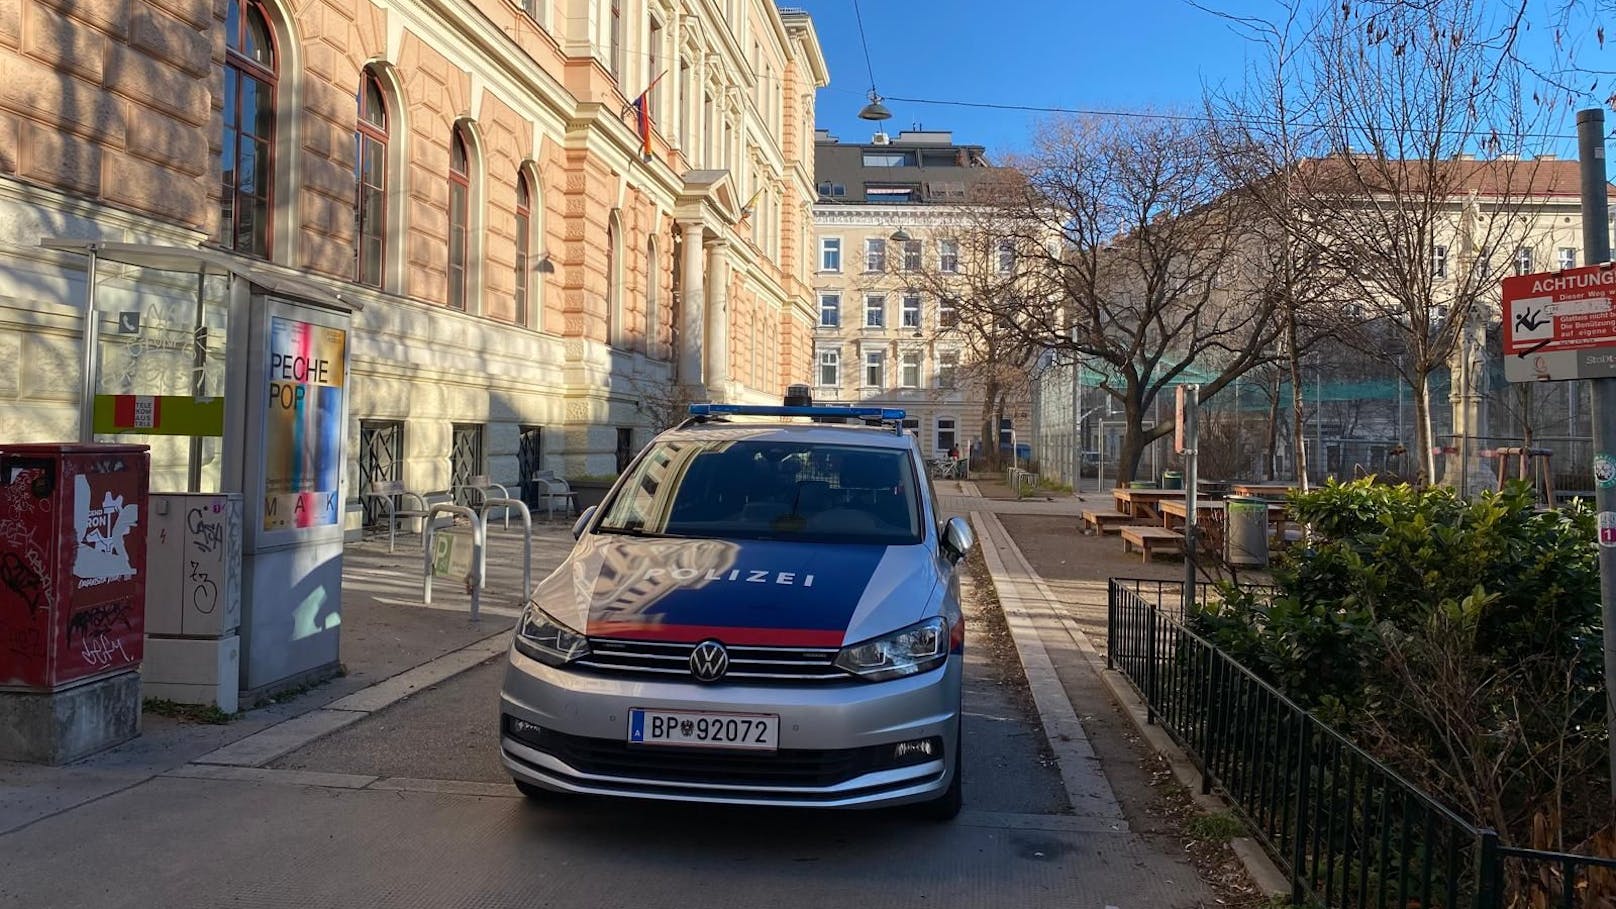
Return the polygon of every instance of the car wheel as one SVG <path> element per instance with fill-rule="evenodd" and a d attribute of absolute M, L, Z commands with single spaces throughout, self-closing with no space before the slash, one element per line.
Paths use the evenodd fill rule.
<path fill-rule="evenodd" d="M 520 780 L 513 780 L 515 786 L 527 799 L 538 801 L 549 801 L 554 799 L 557 794 L 540 786 Z"/>
<path fill-rule="evenodd" d="M 927 819 L 938 822 L 948 822 L 954 820 L 962 810 L 962 785 L 963 771 L 962 750 L 963 734 L 956 739 L 954 770 L 952 780 L 948 789 L 938 798 L 920 805 L 921 815 Z"/>

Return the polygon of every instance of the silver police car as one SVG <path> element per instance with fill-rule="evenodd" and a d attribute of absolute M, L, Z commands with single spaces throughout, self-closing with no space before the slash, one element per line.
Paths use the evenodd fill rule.
<path fill-rule="evenodd" d="M 961 809 L 960 739 L 964 633 L 957 567 L 974 542 L 964 518 L 941 519 L 917 442 L 901 430 L 903 411 L 877 408 L 697 404 L 684 424 L 655 438 L 623 473 L 599 508 L 586 509 L 572 531 L 578 542 L 566 560 L 536 587 L 514 633 L 501 698 L 502 760 L 521 791 L 535 798 L 558 792 L 728 804 L 860 808 L 915 803 L 923 813 L 949 820 Z"/>

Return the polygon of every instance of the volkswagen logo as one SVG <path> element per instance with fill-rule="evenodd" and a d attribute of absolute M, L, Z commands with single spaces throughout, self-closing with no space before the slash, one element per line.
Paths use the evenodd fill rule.
<path fill-rule="evenodd" d="M 722 644 L 715 640 L 707 640 L 698 644 L 693 650 L 690 657 L 690 665 L 692 674 L 698 681 L 713 682 L 722 678 L 727 672 L 729 665 L 728 653 Z"/>

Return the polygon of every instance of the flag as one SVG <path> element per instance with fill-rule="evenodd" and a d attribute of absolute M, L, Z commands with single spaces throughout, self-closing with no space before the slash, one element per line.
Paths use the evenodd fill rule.
<path fill-rule="evenodd" d="M 652 128 L 649 93 L 666 73 L 665 71 L 656 76 L 645 89 L 634 100 L 631 105 L 635 112 L 635 129 L 640 138 L 641 147 L 640 151 L 643 158 L 649 160 L 653 155 L 651 138 Z"/>
<path fill-rule="evenodd" d="M 754 204 L 763 191 L 761 186 L 742 207 L 743 217 L 749 217 L 752 211 Z"/>
<path fill-rule="evenodd" d="M 636 130 L 641 140 L 641 154 L 643 158 L 648 159 L 652 158 L 651 131 L 651 121 L 646 93 L 642 93 L 633 103 L 636 113 Z"/>

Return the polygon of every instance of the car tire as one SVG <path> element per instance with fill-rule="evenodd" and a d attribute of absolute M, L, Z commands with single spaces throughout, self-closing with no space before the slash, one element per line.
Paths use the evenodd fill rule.
<path fill-rule="evenodd" d="M 945 823 L 954 820 L 961 812 L 963 803 L 962 792 L 963 767 L 962 754 L 963 734 L 956 739 L 953 779 L 948 789 L 938 798 L 918 806 L 923 817 L 934 822 Z"/>

